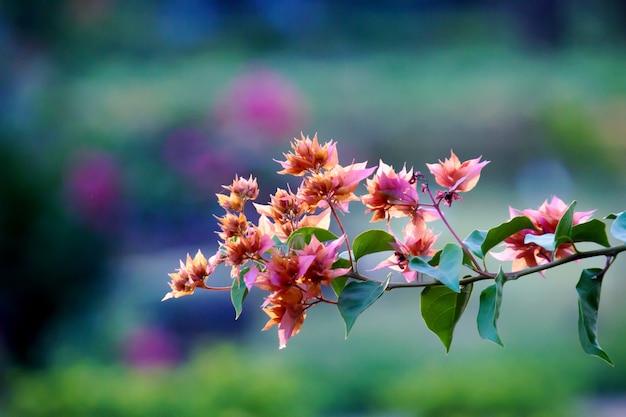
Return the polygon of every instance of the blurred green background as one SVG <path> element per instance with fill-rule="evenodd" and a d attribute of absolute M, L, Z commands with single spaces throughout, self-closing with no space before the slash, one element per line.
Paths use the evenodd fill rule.
<path fill-rule="evenodd" d="M 204 293 L 160 304 L 169 277 L 185 253 L 216 251 L 215 194 L 237 174 L 258 176 L 262 202 L 285 181 L 276 162 L 299 132 L 338 142 L 340 164 L 364 160 L 425 168 L 423 164 L 447 157 L 452 148 L 463 160 L 480 156 L 492 162 L 484 170 L 478 187 L 447 212 L 462 237 L 475 228 L 486 229 L 508 219 L 508 207 L 534 208 L 554 193 L 567 202 L 578 200 L 580 210 L 597 209 L 596 218 L 626 209 L 626 3 L 619 0 L 592 2 L 576 0 L 518 1 L 469 0 L 361 2 L 309 0 L 175 0 L 125 2 L 112 0 L 1 1 L 0 6 L 0 240 L 4 287 L 0 294 L 0 416 L 610 416 L 626 414 L 626 359 L 624 258 L 618 260 L 605 280 L 599 327 L 600 342 L 616 364 L 614 369 L 583 353 L 578 343 L 576 282 L 581 267 L 601 262 L 592 260 L 506 285 L 499 327 L 505 348 L 480 340 L 475 327 L 479 284 L 447 354 L 419 317 L 418 290 L 391 292 L 363 314 L 346 340 L 339 312 L 326 305 L 311 310 L 301 333 L 279 352 L 275 329 L 263 333 L 262 295 L 252 293 L 238 322 L 227 295 Z M 346 224 L 353 235 L 371 226 L 354 202 Z"/>

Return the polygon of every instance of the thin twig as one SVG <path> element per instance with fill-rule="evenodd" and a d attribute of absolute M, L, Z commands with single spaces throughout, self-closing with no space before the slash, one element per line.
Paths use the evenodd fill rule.
<path fill-rule="evenodd" d="M 626 251 L 626 243 L 618 246 L 576 253 L 567 257 L 556 260 L 546 264 L 540 265 L 515 272 L 505 273 L 507 280 L 514 280 L 526 275 L 530 275 L 568 263 L 583 259 L 601 256 L 605 256 L 614 260 L 619 253 Z M 431 286 L 444 285 L 436 280 L 425 282 L 390 282 L 385 289 L 388 291 L 398 288 L 417 288 Z M 459 280 L 460 285 L 466 285 L 474 282 L 494 279 L 493 275 L 484 273 L 479 273 L 478 275 L 472 276 L 467 276 Z M 362 281 L 372 281 L 383 285 L 382 281 L 370 278 L 362 275 L 357 272 L 352 272 L 346 275 L 347 277 Z M 605 272 L 613 262 L 611 261 L 605 268 Z"/>
<path fill-rule="evenodd" d="M 475 258 L 471 252 L 467 248 L 463 242 L 448 222 L 440 207 L 441 200 L 437 201 L 434 197 L 429 187 L 427 182 L 424 183 L 424 188 L 433 202 L 435 210 L 439 213 L 440 218 L 451 233 L 455 239 L 460 245 L 462 249 L 472 262 L 474 266 L 474 271 L 478 273 L 482 273 L 483 271 L 480 265 Z"/>
<path fill-rule="evenodd" d="M 346 233 L 342 223 L 337 213 L 333 204 L 330 201 L 329 204 L 332 213 L 339 227 L 344 238 L 349 258 L 350 265 L 352 270 L 356 272 L 357 271 L 356 267 L 356 263 L 354 262 L 349 240 Z"/>

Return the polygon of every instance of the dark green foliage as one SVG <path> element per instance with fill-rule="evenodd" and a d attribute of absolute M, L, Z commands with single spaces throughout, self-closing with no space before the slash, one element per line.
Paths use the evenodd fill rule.
<path fill-rule="evenodd" d="M 456 292 L 445 286 L 435 286 L 427 287 L 422 291 L 420 300 L 421 312 L 423 318 L 428 328 L 436 334 L 444 345 L 446 352 L 449 352 L 455 327 L 463 313 L 468 303 L 472 292 L 473 284 L 469 284 L 461 288 L 461 292 Z"/>

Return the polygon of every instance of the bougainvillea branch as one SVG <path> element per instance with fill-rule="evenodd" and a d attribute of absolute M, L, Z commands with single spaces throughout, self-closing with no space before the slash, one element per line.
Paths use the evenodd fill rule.
<path fill-rule="evenodd" d="M 283 169 L 277 173 L 302 178 L 297 190 L 278 189 L 266 205 L 253 203 L 258 215 L 256 223 L 243 214 L 247 203 L 260 195 L 256 178 L 236 176 L 232 184 L 224 187 L 227 193 L 217 194 L 218 202 L 226 214 L 217 218 L 219 229 L 219 249 L 207 259 L 199 250 L 193 259 L 190 255 L 171 276 L 170 290 L 162 300 L 190 295 L 196 290 L 229 290 L 237 319 L 249 291 L 263 291 L 267 294 L 261 307 L 269 319 L 263 330 L 278 326 L 279 348 L 284 348 L 290 338 L 300 332 L 309 309 L 321 303 L 336 305 L 345 323 L 347 337 L 359 315 L 391 289 L 422 288 L 420 298 L 422 318 L 429 329 L 439 337 L 448 352 L 454 329 L 470 299 L 475 281 L 493 281 L 480 295 L 477 325 L 480 336 L 502 346 L 497 326 L 505 283 L 587 258 L 605 257 L 603 268 L 584 268 L 576 288 L 579 295 L 579 337 L 584 351 L 612 363 L 598 342 L 596 328 L 602 280 L 618 255 L 626 251 L 626 244 L 611 246 L 604 221 L 612 221 L 610 235 L 622 242 L 626 242 L 626 212 L 607 215 L 604 220 L 592 219 L 593 211 L 577 212 L 575 201 L 568 205 L 555 196 L 536 209 L 509 209 L 510 219 L 488 230 L 475 230 L 462 240 L 446 217 L 443 209 L 462 203 L 461 195 L 472 190 L 478 183 L 482 170 L 489 162 L 480 157 L 462 162 L 451 150 L 450 158 L 426 166 L 441 189 L 433 193 L 425 176 L 404 166 L 399 172 L 381 160 L 377 167 L 368 167 L 366 162 L 339 165 L 337 145 L 333 140 L 320 145 L 316 135 L 311 139 L 303 134 L 300 139 L 294 139 L 284 161 L 277 161 Z M 371 216 L 370 223 L 385 222 L 386 228 L 367 230 L 351 239 L 342 223 L 351 202 L 360 202 Z M 231 269 L 232 286 L 220 287 L 209 285 L 210 278 L 218 265 Z M 439 237 L 428 224 L 438 219 L 452 235 L 455 243 L 446 243 L 440 250 L 435 247 Z M 361 258 L 388 252 L 388 257 L 364 274 L 357 269 Z M 507 273 L 502 265 L 491 271 L 486 262 L 488 255 L 499 262 L 512 262 Z M 404 221 L 401 237 L 393 233 L 392 222 Z M 600 249 L 580 250 L 579 243 L 600 245 Z M 357 197 L 356 190 L 365 179 L 366 193 Z M 370 275 L 387 270 L 385 280 Z M 501 252 L 491 251 L 503 245 Z M 334 226 L 341 234 L 330 231 Z"/>

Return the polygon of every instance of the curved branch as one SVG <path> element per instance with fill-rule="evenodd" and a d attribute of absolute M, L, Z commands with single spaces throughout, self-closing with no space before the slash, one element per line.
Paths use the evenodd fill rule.
<path fill-rule="evenodd" d="M 507 280 L 514 280 L 526 275 L 528 275 L 556 267 L 564 264 L 583 259 L 602 256 L 615 258 L 619 253 L 626 251 L 626 244 L 589 251 L 579 252 L 569 256 L 551 262 L 546 264 L 540 265 L 515 272 L 510 272 L 505 274 Z M 438 280 L 424 282 L 391 282 L 386 286 L 386 291 L 398 288 L 415 288 L 431 286 L 442 285 Z M 495 277 L 485 274 L 479 274 L 474 276 L 470 276 L 460 279 L 460 285 L 466 285 L 475 282 L 485 280 L 491 280 Z M 382 283 L 382 282 L 362 275 L 356 272 L 352 272 L 345 275 L 351 278 L 363 281 L 372 281 Z M 608 263 L 606 269 L 608 269 Z"/>

